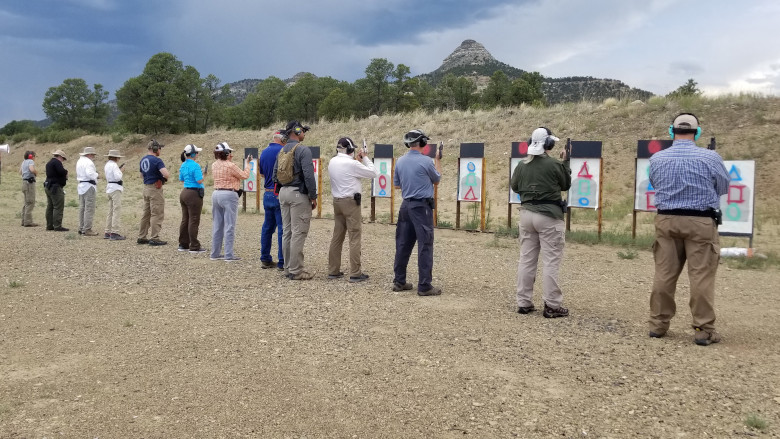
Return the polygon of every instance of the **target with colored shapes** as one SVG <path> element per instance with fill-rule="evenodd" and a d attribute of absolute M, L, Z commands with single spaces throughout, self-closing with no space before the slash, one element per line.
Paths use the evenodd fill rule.
<path fill-rule="evenodd" d="M 372 180 L 372 196 L 382 198 L 391 198 L 391 188 L 392 180 L 391 176 L 392 162 L 393 158 L 375 158 L 373 159 L 375 167 L 379 170 L 379 176 L 378 176 Z"/>
<path fill-rule="evenodd" d="M 572 184 L 568 194 L 568 203 L 569 207 L 598 209 L 600 203 L 599 194 L 599 190 L 602 160 L 601 158 L 571 158 L 570 163 L 572 178 Z"/>
<path fill-rule="evenodd" d="M 483 158 L 460 158 L 458 194 L 458 201 L 470 201 L 472 202 L 481 201 L 482 177 Z"/>
<path fill-rule="evenodd" d="M 725 235 L 753 235 L 753 229 L 755 166 L 755 161 L 749 160 L 742 161 L 725 161 L 724 164 L 729 174 L 730 179 L 729 188 L 727 194 L 721 196 L 720 207 L 722 214 L 723 222 L 718 229 L 719 233 Z"/>

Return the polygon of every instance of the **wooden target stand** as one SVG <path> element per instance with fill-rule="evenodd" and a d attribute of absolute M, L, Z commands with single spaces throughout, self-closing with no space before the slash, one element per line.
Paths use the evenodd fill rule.
<path fill-rule="evenodd" d="M 511 142 L 511 151 L 509 165 L 509 179 L 510 183 L 509 192 L 508 210 L 507 215 L 507 227 L 512 229 L 512 211 L 513 205 L 520 205 L 521 203 L 520 195 L 512 190 L 511 183 L 512 176 L 519 163 L 527 156 L 528 142 Z"/>
<path fill-rule="evenodd" d="M 602 141 L 572 141 L 568 138 L 566 147 L 569 152 L 571 176 L 572 184 L 567 194 L 566 232 L 571 230 L 571 219 L 576 208 L 591 209 L 597 209 L 597 228 L 599 240 L 601 238 L 602 230 L 603 206 L 603 192 L 604 170 L 602 155 Z M 598 167 L 598 181 L 591 170 L 596 166 Z"/>
<path fill-rule="evenodd" d="M 321 165 L 320 146 L 309 146 L 312 156 L 312 160 L 316 184 L 317 198 L 317 213 L 316 218 L 321 218 L 322 206 L 322 193 L 320 189 L 322 188 L 322 180 Z"/>
<path fill-rule="evenodd" d="M 374 156 L 373 160 L 374 164 L 380 171 L 380 175 L 372 180 L 372 185 L 370 213 L 370 222 L 376 222 L 376 198 L 389 198 L 390 202 L 390 224 L 395 224 L 394 217 L 394 204 L 395 188 L 393 184 L 394 172 L 394 160 L 393 145 L 389 144 L 374 144 Z"/>
<path fill-rule="evenodd" d="M 458 186 L 456 210 L 456 223 L 455 228 L 460 230 L 460 222 L 461 202 L 476 202 L 480 203 L 480 231 L 485 232 L 485 210 L 486 188 L 486 164 L 484 158 L 484 143 L 462 143 L 460 146 L 460 152 L 458 160 Z M 481 170 L 476 170 L 478 162 Z M 476 180 L 478 173 L 479 175 L 480 181 Z"/>
<path fill-rule="evenodd" d="M 247 197 L 248 193 L 255 192 L 256 212 L 259 212 L 260 208 L 260 192 L 259 167 L 259 148 L 244 148 L 243 163 L 245 168 L 249 156 L 251 155 L 253 159 L 251 162 L 250 175 L 248 179 L 242 181 L 242 188 L 244 192 L 242 196 L 242 211 L 246 213 L 247 203 Z"/>

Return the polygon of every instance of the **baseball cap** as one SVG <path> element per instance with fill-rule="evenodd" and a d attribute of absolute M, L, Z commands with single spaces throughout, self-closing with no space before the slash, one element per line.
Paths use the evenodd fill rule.
<path fill-rule="evenodd" d="M 184 149 L 184 153 L 188 155 L 194 153 L 192 152 L 198 153 L 202 151 L 202 148 L 198 148 L 198 147 L 192 144 L 187 144 Z"/>
<path fill-rule="evenodd" d="M 693 114 L 689 114 L 681 114 L 676 117 L 672 123 L 673 129 L 690 130 L 694 131 L 699 128 L 699 124 L 697 118 Z"/>
<path fill-rule="evenodd" d="M 534 130 L 531 136 L 530 143 L 528 147 L 527 155 L 540 155 L 545 152 L 544 147 L 545 142 L 548 137 L 555 141 L 559 141 L 560 139 L 556 137 L 546 128 L 541 127 Z"/>
<path fill-rule="evenodd" d="M 230 153 L 234 151 L 230 148 L 230 147 L 227 142 L 222 142 L 216 145 L 215 152 L 226 152 Z"/>
<path fill-rule="evenodd" d="M 351 138 L 347 137 L 343 137 L 338 140 L 337 144 L 337 148 L 340 149 L 356 149 L 355 143 L 354 142 Z"/>

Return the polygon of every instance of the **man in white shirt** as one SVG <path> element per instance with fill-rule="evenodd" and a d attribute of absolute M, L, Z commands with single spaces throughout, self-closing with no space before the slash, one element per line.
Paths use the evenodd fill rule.
<path fill-rule="evenodd" d="M 370 277 L 361 271 L 361 242 L 362 216 L 360 203 L 362 188 L 361 179 L 372 179 L 378 176 L 379 172 L 363 150 L 358 149 L 354 158 L 353 154 L 357 149 L 352 139 L 345 137 L 338 140 L 337 155 L 329 161 L 328 172 L 330 177 L 335 221 L 334 230 L 329 250 L 328 279 L 336 279 L 341 277 L 345 274 L 340 271 L 342 250 L 345 234 L 349 234 L 350 276 L 349 282 L 361 282 L 366 280 Z"/>
<path fill-rule="evenodd" d="M 76 165 L 76 171 L 78 183 L 77 190 L 79 197 L 79 234 L 86 236 L 96 236 L 99 234 L 91 229 L 92 227 L 96 204 L 96 187 L 98 176 L 94 162 L 97 153 L 93 147 L 85 147 L 84 152 L 80 153 L 80 157 Z"/>
<path fill-rule="evenodd" d="M 125 236 L 120 234 L 121 203 L 123 191 L 123 173 L 118 163 L 118 159 L 123 157 L 118 150 L 110 150 L 107 155 L 108 160 L 104 168 L 104 172 L 107 183 L 106 190 L 108 198 L 108 210 L 106 226 L 104 233 L 104 239 L 117 240 L 126 240 Z"/>

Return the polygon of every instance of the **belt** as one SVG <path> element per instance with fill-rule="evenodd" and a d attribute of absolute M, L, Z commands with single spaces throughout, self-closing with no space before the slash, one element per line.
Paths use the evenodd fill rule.
<path fill-rule="evenodd" d="M 705 210 L 683 209 L 676 209 L 662 210 L 658 209 L 656 213 L 663 215 L 684 216 L 707 217 L 714 217 L 715 213 L 714 209 Z"/>
<path fill-rule="evenodd" d="M 274 189 L 266 189 L 268 188 L 264 189 L 266 193 L 267 192 L 273 192 L 276 190 Z"/>
<path fill-rule="evenodd" d="M 220 191 L 234 191 L 234 192 L 237 190 L 230 188 L 216 188 L 213 190 Z"/>
<path fill-rule="evenodd" d="M 200 188 L 194 187 L 184 187 L 184 189 L 197 190 L 201 189 Z"/>
<path fill-rule="evenodd" d="M 413 201 L 426 202 L 431 198 L 405 198 L 404 201 Z"/>
<path fill-rule="evenodd" d="M 84 183 L 89 183 L 93 185 L 96 185 L 96 181 L 94 180 L 88 180 L 84 181 L 79 181 L 79 183 L 86 182 Z"/>
<path fill-rule="evenodd" d="M 23 179 L 23 181 L 25 181 L 29 183 L 35 183 L 36 179 L 33 177 L 34 178 Z"/>

